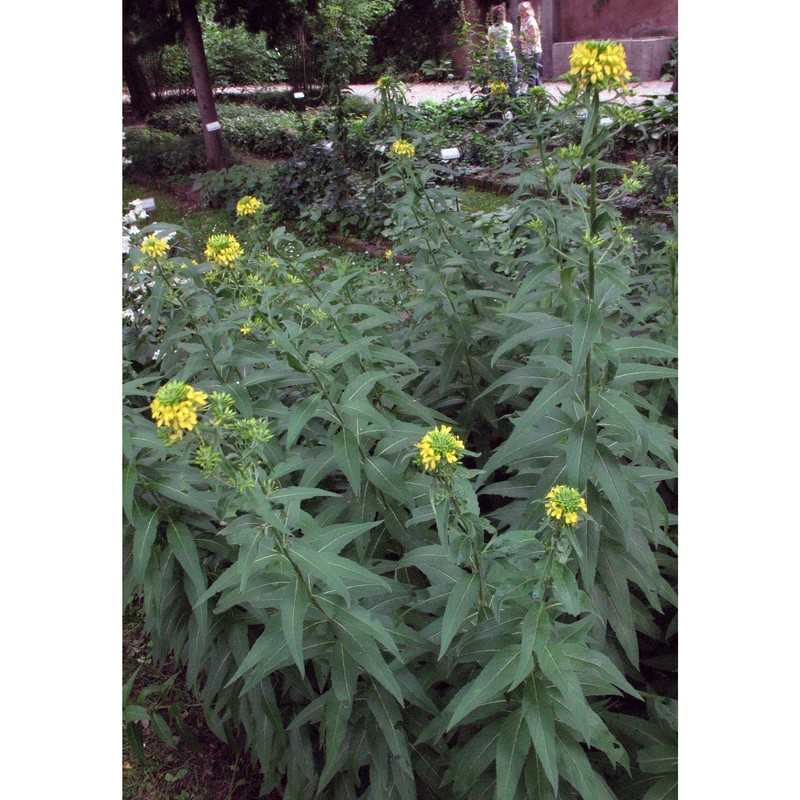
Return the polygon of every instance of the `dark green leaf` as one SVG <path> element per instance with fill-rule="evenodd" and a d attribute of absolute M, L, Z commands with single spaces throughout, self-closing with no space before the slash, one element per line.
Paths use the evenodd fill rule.
<path fill-rule="evenodd" d="M 459 628 L 461 624 L 472 611 L 474 603 L 479 593 L 479 581 L 476 573 L 463 575 L 452 590 L 443 615 L 441 642 L 438 657 L 440 661 Z"/>
<path fill-rule="evenodd" d="M 544 683 L 534 673 L 525 685 L 523 700 L 523 712 L 538 759 L 555 793 L 558 793 L 558 769 L 554 730 L 554 724 L 551 701 Z"/>
<path fill-rule="evenodd" d="M 526 757 L 531 745 L 531 737 L 521 709 L 517 709 L 508 716 L 501 727 L 496 750 L 496 773 L 497 777 L 496 794 L 497 800 L 513 800 Z"/>
<path fill-rule="evenodd" d="M 309 604 L 309 598 L 304 584 L 297 575 L 294 575 L 282 592 L 280 612 L 283 632 L 291 653 L 301 674 L 305 675 L 303 652 L 303 626 L 305 614 Z"/>

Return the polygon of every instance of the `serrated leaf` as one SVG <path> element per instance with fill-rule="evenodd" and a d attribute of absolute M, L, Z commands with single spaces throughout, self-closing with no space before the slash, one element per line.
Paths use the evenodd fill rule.
<path fill-rule="evenodd" d="M 447 602 L 442 623 L 442 633 L 438 659 L 441 660 L 449 645 L 462 623 L 471 612 L 479 593 L 479 581 L 477 573 L 463 575 L 452 590 Z"/>

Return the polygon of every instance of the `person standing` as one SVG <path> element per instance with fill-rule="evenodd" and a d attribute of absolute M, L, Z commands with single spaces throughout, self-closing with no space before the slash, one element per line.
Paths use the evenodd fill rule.
<path fill-rule="evenodd" d="M 519 4 L 520 25 L 519 42 L 521 60 L 520 81 L 527 83 L 529 89 L 533 86 L 543 86 L 540 76 L 542 49 L 540 31 L 531 2 L 525 1 Z"/>
<path fill-rule="evenodd" d="M 513 27 L 506 19 L 506 8 L 504 2 L 491 7 L 488 17 L 490 24 L 487 31 L 490 65 L 493 79 L 505 82 L 511 94 L 516 94 L 517 72 L 517 61 L 512 42 Z"/>

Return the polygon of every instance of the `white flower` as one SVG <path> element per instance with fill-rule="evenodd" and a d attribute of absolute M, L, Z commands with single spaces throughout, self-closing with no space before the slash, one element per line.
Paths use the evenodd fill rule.
<path fill-rule="evenodd" d="M 129 253 L 131 248 L 130 237 L 122 235 L 122 250 L 123 254 Z"/>
<path fill-rule="evenodd" d="M 160 349 L 157 349 L 154 353 L 152 359 L 153 361 L 157 360 L 160 354 Z"/>
<path fill-rule="evenodd" d="M 129 319 L 133 320 L 135 316 L 135 315 L 132 309 L 128 308 L 124 309 L 123 308 L 122 315 L 123 319 Z"/>

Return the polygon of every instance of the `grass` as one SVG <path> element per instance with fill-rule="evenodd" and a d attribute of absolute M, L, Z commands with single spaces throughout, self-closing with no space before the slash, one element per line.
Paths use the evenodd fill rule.
<path fill-rule="evenodd" d="M 124 800 L 254 800 L 259 797 L 261 777 L 246 757 L 237 755 L 228 745 L 215 737 L 205 725 L 200 700 L 185 683 L 183 673 L 170 664 L 158 665 L 153 660 L 140 609 L 134 603 L 123 617 L 123 679 L 126 683 L 135 674 L 134 681 L 128 703 L 141 706 L 147 711 L 148 720 L 142 724 L 142 755 L 123 732 L 122 779 Z M 159 716 L 168 730 L 161 729 L 162 737 L 156 733 L 155 715 Z"/>
<path fill-rule="evenodd" d="M 233 210 L 221 209 L 212 209 L 186 210 L 175 195 L 163 189 L 152 189 L 141 184 L 125 181 L 123 185 L 123 209 L 127 211 L 130 200 L 151 197 L 156 201 L 156 210 L 148 212 L 147 223 L 160 222 L 182 225 L 190 231 L 198 247 L 202 248 L 209 235 L 213 233 L 229 232 L 233 229 L 235 214 Z"/>
<path fill-rule="evenodd" d="M 489 192 L 480 191 L 473 188 L 469 188 L 458 192 L 459 196 L 459 202 L 461 210 L 466 213 L 482 212 L 483 213 L 496 211 L 508 205 L 508 195 L 500 195 Z"/>

